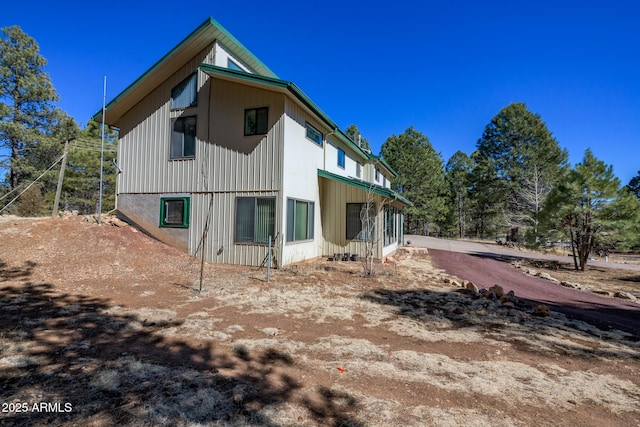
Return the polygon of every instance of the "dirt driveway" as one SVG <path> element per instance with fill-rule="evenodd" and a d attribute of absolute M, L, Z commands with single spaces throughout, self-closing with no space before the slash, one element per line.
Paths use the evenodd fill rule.
<path fill-rule="evenodd" d="M 409 236 L 414 245 L 428 248 L 434 265 L 457 277 L 474 282 L 479 287 L 489 287 L 495 284 L 501 285 L 507 292 L 512 290 L 520 297 L 536 303 L 545 304 L 555 310 L 602 327 L 626 330 L 640 337 L 640 304 L 619 299 L 605 297 L 593 293 L 574 290 L 546 280 L 525 275 L 509 263 L 519 258 L 542 258 L 567 262 L 566 258 L 550 255 L 541 255 L 476 243 L 455 241 L 418 236 Z M 598 265 L 611 268 L 640 270 L 640 266 L 600 262 Z"/>

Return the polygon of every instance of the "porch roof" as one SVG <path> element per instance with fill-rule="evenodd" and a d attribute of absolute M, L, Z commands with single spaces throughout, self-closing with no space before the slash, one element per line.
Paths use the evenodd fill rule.
<path fill-rule="evenodd" d="M 414 206 L 411 202 L 399 193 L 391 189 L 367 182 L 355 178 L 347 177 L 332 173 L 324 170 L 318 169 L 318 176 L 324 178 L 355 187 L 364 191 L 372 191 L 373 193 L 389 199 L 396 200 L 407 206 Z"/>

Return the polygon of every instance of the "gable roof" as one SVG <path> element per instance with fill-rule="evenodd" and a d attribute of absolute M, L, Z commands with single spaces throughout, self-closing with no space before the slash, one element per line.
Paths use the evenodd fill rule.
<path fill-rule="evenodd" d="M 188 61 L 212 43 L 217 41 L 257 73 L 247 73 L 204 63 L 200 64 L 200 70 L 212 76 L 216 76 L 232 80 L 238 80 L 279 89 L 289 93 L 300 103 L 325 123 L 336 137 L 348 146 L 364 160 L 382 164 L 394 177 L 398 175 L 384 159 L 364 150 L 357 144 L 325 113 L 305 94 L 292 82 L 281 79 L 220 24 L 211 16 L 106 105 L 105 123 L 114 125 L 130 109 L 174 73 Z M 92 119 L 96 121 L 102 121 L 102 109 L 95 113 Z"/>
<path fill-rule="evenodd" d="M 137 79 L 107 104 L 105 122 L 112 124 L 116 123 L 122 115 L 169 77 L 188 61 L 216 40 L 228 50 L 257 73 L 269 77 L 277 78 L 276 74 L 272 71 L 219 23 L 211 17 L 206 20 Z M 102 121 L 102 109 L 91 118 L 97 121 Z"/>

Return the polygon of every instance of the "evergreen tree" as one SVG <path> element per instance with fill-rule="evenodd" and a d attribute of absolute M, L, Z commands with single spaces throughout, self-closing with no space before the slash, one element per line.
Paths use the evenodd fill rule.
<path fill-rule="evenodd" d="M 102 147 L 100 124 L 94 121 L 89 121 L 86 128 L 79 132 L 77 139 L 70 143 L 69 155 L 61 197 L 61 206 L 66 210 L 76 210 L 82 214 L 97 213 L 100 190 L 100 160 Z M 117 153 L 117 134 L 106 127 L 105 132 L 105 142 L 103 154 L 102 193 L 102 212 L 108 212 L 115 208 L 115 187 L 118 170 L 114 163 Z"/>
<path fill-rule="evenodd" d="M 595 158 L 588 148 L 582 161 L 574 167 L 549 195 L 542 217 L 541 228 L 549 242 L 555 242 L 563 236 L 567 237 L 571 246 L 575 269 L 584 271 L 590 255 L 594 249 L 606 252 L 626 239 L 625 235 L 633 227 L 637 228 L 637 220 L 640 202 L 625 189 L 621 189 L 619 180 L 614 176 L 612 167 Z"/>
<path fill-rule="evenodd" d="M 448 206 L 447 202 L 448 194 L 441 155 L 434 149 L 426 136 L 416 130 L 412 126 L 399 135 L 392 135 L 384 143 L 381 148 L 381 155 L 398 174 L 392 184 L 393 188 L 409 199 L 415 205 L 405 210 L 406 227 L 409 233 L 428 235 L 437 230 L 445 223 Z"/>
<path fill-rule="evenodd" d="M 446 176 L 451 198 L 450 204 L 453 208 L 449 211 L 452 215 L 451 222 L 455 227 L 458 238 L 466 238 L 467 227 L 470 222 L 469 218 L 469 180 L 472 168 L 472 159 L 465 153 L 459 150 L 448 160 L 445 168 Z"/>
<path fill-rule="evenodd" d="M 362 136 L 359 130 L 355 124 L 350 124 L 345 131 L 345 132 L 355 143 L 360 145 L 364 150 L 370 150 L 370 145 L 367 139 Z"/>
<path fill-rule="evenodd" d="M 632 192 L 636 197 L 640 199 L 640 171 L 638 171 L 638 174 L 630 180 L 627 186 L 628 190 Z"/>
<path fill-rule="evenodd" d="M 471 154 L 472 168 L 469 178 L 470 182 L 469 189 L 470 206 L 471 228 L 476 238 L 485 239 L 488 237 L 495 237 L 502 231 L 506 231 L 504 225 L 501 229 L 499 224 L 505 224 L 501 219 L 500 214 L 502 211 L 505 195 L 504 186 L 500 185 L 500 180 L 497 173 L 492 159 L 482 155 L 478 150 Z"/>
<path fill-rule="evenodd" d="M 558 143 L 538 114 L 531 113 L 524 103 L 512 103 L 500 111 L 485 128 L 482 136 L 477 143 L 477 150 L 480 156 L 489 159 L 492 163 L 498 179 L 497 183 L 499 187 L 493 190 L 500 192 L 504 198 L 500 202 L 503 224 L 510 228 L 535 229 L 538 223 L 538 217 L 546 197 L 555 186 L 567 166 L 568 152 L 559 147 Z"/>
<path fill-rule="evenodd" d="M 43 136 L 49 134 L 56 121 L 56 113 L 52 103 L 58 99 L 56 92 L 43 68 L 47 61 L 40 55 L 38 46 L 34 39 L 23 32 L 19 26 L 12 26 L 1 29 L 3 36 L 0 40 L 0 145 L 7 147 L 10 151 L 10 160 L 5 166 L 10 170 L 9 183 L 12 189 L 18 186 L 20 179 L 20 160 L 24 155 L 26 146 L 37 144 Z"/>

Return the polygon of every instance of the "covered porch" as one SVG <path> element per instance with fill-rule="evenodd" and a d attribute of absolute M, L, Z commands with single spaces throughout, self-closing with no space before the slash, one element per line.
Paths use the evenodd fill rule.
<path fill-rule="evenodd" d="M 374 258 L 382 259 L 395 251 L 403 240 L 403 208 L 410 205 L 409 201 L 393 190 L 354 178 L 346 177 L 322 170 L 318 170 L 318 176 L 320 195 L 320 209 L 322 232 L 322 256 L 348 253 L 363 256 L 371 247 Z"/>

